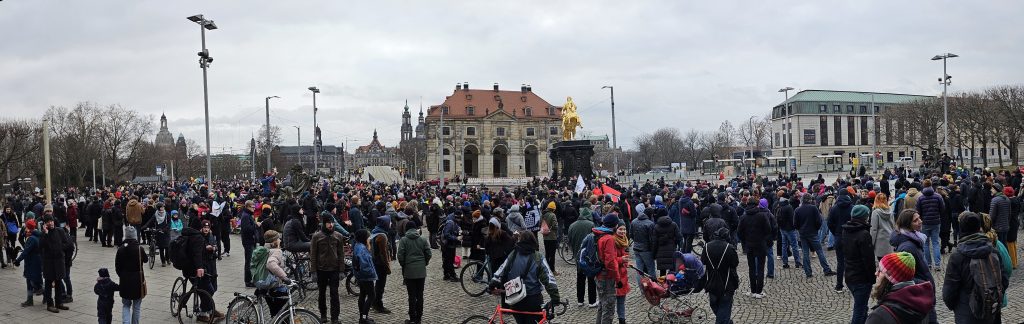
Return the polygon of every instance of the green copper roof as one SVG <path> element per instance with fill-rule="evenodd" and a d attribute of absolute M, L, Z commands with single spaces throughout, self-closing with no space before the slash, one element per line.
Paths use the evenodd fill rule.
<path fill-rule="evenodd" d="M 880 104 L 900 104 L 918 100 L 934 99 L 937 97 L 931 96 L 914 95 L 906 94 L 881 93 L 848 91 L 817 90 L 803 90 L 794 95 L 782 104 L 794 102 L 874 102 Z"/>

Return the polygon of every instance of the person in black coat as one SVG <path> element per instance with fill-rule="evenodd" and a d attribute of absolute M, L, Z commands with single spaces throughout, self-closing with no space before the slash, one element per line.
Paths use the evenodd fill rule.
<path fill-rule="evenodd" d="M 67 246 L 72 246 L 68 239 L 68 235 L 61 229 L 55 227 L 55 222 L 52 216 L 47 215 L 42 218 L 43 223 L 42 230 L 43 234 L 40 243 L 42 255 L 42 263 L 44 282 L 44 301 L 47 305 L 47 310 L 56 314 L 61 310 L 69 310 L 63 305 L 64 287 L 61 280 L 65 277 L 67 269 L 65 265 L 65 252 Z"/>
<path fill-rule="evenodd" d="M 864 323 L 867 316 L 868 303 L 872 285 L 875 281 L 875 261 L 873 239 L 869 232 L 871 227 L 867 219 L 871 209 L 862 205 L 857 205 L 852 209 L 850 221 L 843 225 L 843 242 L 842 246 L 846 263 L 845 279 L 854 299 L 852 319 L 851 323 Z"/>
<path fill-rule="evenodd" d="M 752 205 L 745 211 L 745 215 L 740 222 L 738 229 L 739 238 L 743 245 L 744 251 L 747 257 L 750 282 L 750 296 L 756 298 L 764 298 L 763 291 L 766 259 L 769 247 L 774 237 L 775 230 L 772 225 L 771 216 L 768 210 L 768 201 L 762 197 L 756 205 Z"/>
<path fill-rule="evenodd" d="M 844 287 L 843 283 L 845 270 L 845 261 L 842 236 L 843 235 L 842 226 L 848 222 L 850 218 L 850 212 L 854 206 L 847 190 L 839 190 L 837 193 L 837 198 L 835 203 L 829 211 L 828 224 L 829 231 L 835 239 L 836 243 L 834 247 L 836 252 L 837 263 L 836 270 L 838 274 L 835 289 L 838 292 L 842 291 Z"/>
<path fill-rule="evenodd" d="M 804 194 L 801 199 L 801 204 L 794 212 L 794 227 L 798 229 L 800 245 L 803 255 L 803 263 L 805 276 L 809 278 L 813 276 L 810 266 L 810 252 L 813 251 L 817 256 L 825 276 L 834 275 L 825 257 L 818 235 L 819 230 L 822 224 L 821 216 L 817 201 L 813 195 L 809 194 Z"/>
<path fill-rule="evenodd" d="M 656 240 L 654 247 L 654 253 L 656 265 L 661 275 L 665 275 L 669 270 L 675 270 L 675 264 L 674 255 L 677 245 L 681 238 L 677 225 L 667 216 L 661 216 L 657 221 L 654 229 Z"/>
<path fill-rule="evenodd" d="M 725 222 L 720 219 L 711 218 L 706 221 L 704 229 L 709 236 L 709 241 L 701 257 L 707 271 L 707 283 L 704 288 L 708 293 L 710 306 L 717 319 L 716 323 L 731 323 L 731 317 L 734 291 L 738 289 L 739 279 L 737 272 L 738 258 L 735 246 L 730 243 L 732 237 Z"/>
<path fill-rule="evenodd" d="M 133 323 L 137 323 L 140 317 L 141 300 L 145 297 L 147 288 L 144 275 L 144 265 L 148 260 L 148 255 L 140 245 L 137 236 L 135 228 L 130 226 L 125 229 L 125 239 L 121 246 L 119 247 L 115 256 L 115 270 L 119 277 L 120 283 L 120 295 L 123 300 L 123 304 L 122 313 L 132 311 L 131 315 L 123 315 L 123 318 L 133 318 Z"/>
<path fill-rule="evenodd" d="M 119 285 L 111 280 L 108 269 L 106 268 L 100 268 L 98 271 L 98 276 L 96 284 L 94 286 L 94 292 L 97 296 L 97 316 L 100 324 L 112 324 L 112 311 L 114 304 L 114 292 L 119 290 Z"/>
<path fill-rule="evenodd" d="M 243 263 L 244 280 L 246 287 L 256 287 L 251 281 L 251 274 L 250 270 L 251 258 L 252 253 L 256 246 L 258 237 L 263 235 L 253 217 L 255 210 L 255 204 L 251 201 L 246 201 L 243 209 L 240 214 L 240 237 L 244 252 L 244 265 Z"/>

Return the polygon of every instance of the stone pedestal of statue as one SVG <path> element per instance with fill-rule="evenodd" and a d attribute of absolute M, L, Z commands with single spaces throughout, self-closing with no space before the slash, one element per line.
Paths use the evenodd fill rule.
<path fill-rule="evenodd" d="M 569 140 L 554 144 L 549 153 L 552 163 L 553 177 L 557 179 L 562 179 L 562 177 L 573 179 L 578 175 L 582 175 L 585 179 L 589 179 L 593 178 L 593 170 L 591 162 L 591 158 L 594 154 L 594 145 L 588 140 Z"/>

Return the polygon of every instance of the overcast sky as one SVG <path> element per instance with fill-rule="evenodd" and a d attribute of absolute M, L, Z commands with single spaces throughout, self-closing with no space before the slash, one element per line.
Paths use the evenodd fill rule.
<path fill-rule="evenodd" d="M 171 131 L 204 143 L 202 80 L 196 54 L 200 48 L 199 26 L 184 18 L 202 12 L 221 28 L 207 33 L 207 46 L 215 59 L 209 71 L 211 131 L 213 152 L 243 152 L 250 137 L 264 121 L 264 97 L 273 95 L 270 121 L 284 130 L 284 144 L 296 143 L 294 124 L 301 127 L 303 144 L 312 143 L 312 99 L 307 86 L 320 87 L 318 120 L 324 132 L 324 144 L 366 145 L 376 127 L 385 146 L 398 145 L 403 101 L 408 100 L 415 120 L 421 98 L 424 106 L 441 103 L 459 81 L 487 90 L 495 81 L 508 90 L 528 82 L 536 93 L 556 106 L 572 95 L 581 110 L 584 133 L 611 134 L 611 121 L 607 85 L 614 85 L 619 145 L 631 148 L 634 136 L 663 127 L 710 130 L 726 119 L 738 124 L 752 115 L 763 115 L 784 98 L 778 88 L 854 90 L 939 95 L 942 64 L 928 58 L 947 51 L 963 56 L 950 61 L 953 91 L 1020 83 L 1024 70 L 1019 54 L 1024 53 L 1024 3 L 1015 1 L 389 1 L 88 1 L 0 0 L 0 111 L 3 117 L 37 118 L 51 105 L 71 106 L 80 101 L 128 106 L 152 116 L 156 128 L 161 111 L 167 114 Z"/>

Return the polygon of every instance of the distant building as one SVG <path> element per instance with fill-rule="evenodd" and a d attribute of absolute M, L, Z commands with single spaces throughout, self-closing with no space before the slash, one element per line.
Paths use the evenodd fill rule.
<path fill-rule="evenodd" d="M 379 141 L 377 131 L 374 130 L 372 141 L 368 145 L 358 146 L 352 155 L 349 167 L 353 170 L 368 166 L 391 166 L 397 169 L 404 169 L 404 161 L 402 160 L 401 153 L 398 148 L 392 147 L 391 148 L 383 146 Z"/>
<path fill-rule="evenodd" d="M 175 140 L 173 136 L 169 131 L 166 116 L 162 113 L 160 120 L 160 128 L 156 135 L 154 143 L 159 152 L 163 153 L 172 152 L 175 146 Z M 184 145 L 184 140 L 185 139 L 181 138 L 181 145 Z"/>
<path fill-rule="evenodd" d="M 283 164 L 277 162 L 278 172 L 283 174 L 290 170 L 292 166 L 297 164 L 302 166 L 307 173 L 312 173 L 314 160 L 313 152 L 314 146 L 277 146 L 275 149 L 283 160 Z M 319 170 L 320 174 L 333 175 L 341 174 L 344 169 L 344 151 L 343 147 L 331 145 L 322 146 L 319 155 Z"/>
<path fill-rule="evenodd" d="M 423 181 L 428 173 L 426 168 L 427 164 L 425 125 L 425 119 L 423 111 L 422 104 L 421 105 L 417 124 L 415 128 L 415 136 L 412 132 L 411 117 L 407 101 L 402 116 L 402 140 L 399 145 L 399 149 L 406 168 L 403 173 L 407 177 Z"/>
<path fill-rule="evenodd" d="M 561 140 L 561 107 L 553 105 L 533 92 L 531 86 L 522 85 L 519 91 L 500 90 L 497 83 L 492 89 L 470 89 L 468 83 L 456 85 L 452 94 L 446 97 L 443 103 L 429 107 L 424 125 L 427 157 L 425 173 L 427 178 L 440 178 L 439 169 L 443 169 L 445 177 L 493 178 L 514 177 L 549 176 L 551 163 L 548 152 L 552 145 Z"/>

